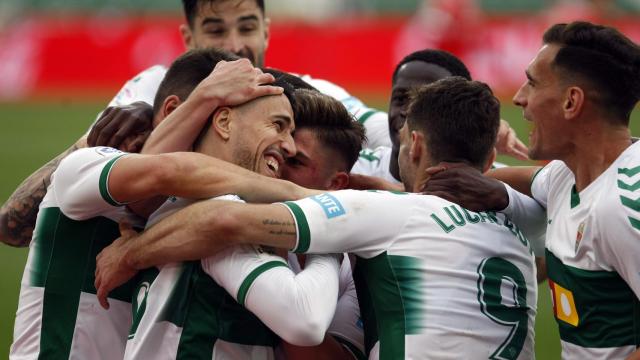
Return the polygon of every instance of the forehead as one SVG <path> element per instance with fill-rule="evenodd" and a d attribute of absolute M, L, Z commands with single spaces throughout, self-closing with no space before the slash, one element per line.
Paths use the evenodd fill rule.
<path fill-rule="evenodd" d="M 296 130 L 294 136 L 294 140 L 298 151 L 310 158 L 315 158 L 317 154 L 321 153 L 320 145 L 316 135 L 311 129 L 305 128 Z"/>
<path fill-rule="evenodd" d="M 200 1 L 198 4 L 196 17 L 209 17 L 218 18 L 230 22 L 235 22 L 238 18 L 250 15 L 258 15 L 258 20 L 263 19 L 260 8 L 255 0 L 214 0 L 212 1 Z"/>
<path fill-rule="evenodd" d="M 402 65 L 398 70 L 395 83 L 393 85 L 393 89 L 401 89 L 429 84 L 443 78 L 451 76 L 451 72 L 441 66 L 417 60 L 408 62 Z"/>
<path fill-rule="evenodd" d="M 253 100 L 245 104 L 238 106 L 237 109 L 243 112 L 251 114 L 252 118 L 256 118 L 258 116 L 264 116 L 268 117 L 277 116 L 286 116 L 292 119 L 293 115 L 293 111 L 290 103 L 288 99 L 283 93 L 279 95 L 275 95 L 263 96 Z"/>
<path fill-rule="evenodd" d="M 528 70 L 533 73 L 538 73 L 545 72 L 549 70 L 554 59 L 559 49 L 559 45 L 551 44 L 544 44 L 540 49 L 534 58 L 530 63 L 528 67 Z"/>

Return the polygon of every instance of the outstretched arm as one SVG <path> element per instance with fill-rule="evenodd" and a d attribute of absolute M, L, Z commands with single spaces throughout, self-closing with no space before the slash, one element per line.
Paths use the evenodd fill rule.
<path fill-rule="evenodd" d="M 31 240 L 39 207 L 50 183 L 51 174 L 56 170 L 60 162 L 68 155 L 80 147 L 86 146 L 86 141 L 84 136 L 75 143 L 75 144 L 43 166 L 24 180 L 7 200 L 0 209 L 0 241 L 8 245 L 19 247 L 23 247 L 28 246 Z"/>
<path fill-rule="evenodd" d="M 113 289 L 130 279 L 138 270 L 172 262 L 196 260 L 215 255 L 227 246 L 245 243 L 261 243 L 269 246 L 289 249 L 295 247 L 297 238 L 295 222 L 290 212 L 283 206 L 278 204 L 260 205 L 211 200 L 197 203 L 180 210 L 140 234 L 130 229 L 125 230 L 120 237 L 98 255 L 96 262 L 95 286 L 98 291 L 98 297 L 106 299 L 107 294 Z"/>

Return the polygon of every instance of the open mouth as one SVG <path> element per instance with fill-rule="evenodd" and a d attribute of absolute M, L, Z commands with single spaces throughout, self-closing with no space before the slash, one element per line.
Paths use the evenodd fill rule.
<path fill-rule="evenodd" d="M 264 159 L 268 172 L 270 172 L 272 177 L 280 177 L 280 172 L 283 162 L 284 164 L 284 159 L 282 155 L 277 151 L 271 150 L 264 153 Z"/>

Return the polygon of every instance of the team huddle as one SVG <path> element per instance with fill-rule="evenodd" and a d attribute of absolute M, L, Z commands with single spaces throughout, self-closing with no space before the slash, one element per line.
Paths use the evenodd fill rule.
<path fill-rule="evenodd" d="M 167 68 L 159 65 L 143 71 L 124 86 L 87 132 L 70 148 L 28 178 L 0 209 L 1 240 L 9 245 L 30 247 L 22 281 L 10 359 L 533 359 L 538 281 L 549 280 L 564 359 L 640 359 L 640 185 L 640 149 L 628 130 L 630 115 L 640 96 L 640 48 L 616 29 L 584 22 L 556 24 L 543 33 L 541 49 L 525 70 L 526 80 L 513 99 L 533 125 L 527 150 L 500 115 L 500 104 L 487 84 L 474 80 L 463 62 L 448 52 L 429 48 L 409 54 L 394 69 L 388 114 L 369 107 L 343 89 L 327 81 L 263 67 L 270 29 L 263 0 L 183 0 L 186 22 L 179 29 L 188 50 Z M 518 158 L 549 161 L 546 166 L 509 167 L 495 162 L 497 152 Z"/>

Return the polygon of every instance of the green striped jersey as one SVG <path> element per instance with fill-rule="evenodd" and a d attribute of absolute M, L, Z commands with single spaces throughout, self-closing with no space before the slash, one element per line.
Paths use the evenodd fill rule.
<path fill-rule="evenodd" d="M 127 345 L 125 359 L 155 358 L 162 359 L 271 359 L 275 356 L 274 349 L 280 340 L 276 334 L 292 344 L 306 346 L 318 344 L 322 341 L 335 311 L 338 294 L 339 264 L 335 256 L 311 256 L 304 271 L 296 275 L 289 268 L 285 260 L 256 246 L 246 245 L 227 248 L 217 255 L 199 261 L 166 265 L 158 269 L 147 270 L 136 293 L 134 321 Z M 186 199 L 171 198 L 149 218 L 149 226 L 194 201 Z M 209 201 L 229 200 L 240 201 L 236 196 L 229 195 Z M 293 322 L 288 316 L 295 317 Z"/>
<path fill-rule="evenodd" d="M 114 290 L 109 296 L 110 310 L 104 310 L 98 303 L 94 286 L 95 256 L 119 236 L 118 221 L 126 219 L 132 224 L 142 228 L 142 222 L 111 197 L 107 186 L 110 169 L 124 153 L 114 149 L 102 147 L 77 150 L 62 161 L 52 176 L 52 182 L 41 205 L 21 285 L 20 296 L 14 331 L 14 338 L 10 353 L 12 359 L 36 358 L 49 359 L 122 359 L 128 330 L 131 323 L 131 304 L 132 286 L 128 284 Z"/>
<path fill-rule="evenodd" d="M 529 242 L 516 225 L 503 215 L 490 212 L 472 212 L 437 197 L 414 194 L 347 190 L 322 194 L 298 201 L 285 203 L 295 219 L 297 230 L 296 252 L 314 253 L 331 252 L 351 252 L 358 256 L 354 275 L 365 333 L 365 345 L 370 358 L 391 359 L 417 358 L 454 359 L 483 358 L 528 359 L 534 357 L 533 342 L 537 295 L 533 255 Z"/>
<path fill-rule="evenodd" d="M 552 161 L 533 178 L 532 191 L 534 198 L 547 208 L 548 221 L 546 247 L 547 271 L 554 304 L 553 310 L 559 329 L 564 359 L 609 358 L 624 358 L 640 345 L 640 263 L 638 259 L 640 252 L 640 190 L 640 143 L 635 143 L 621 154 L 609 168 L 578 194 L 575 188 L 575 177 L 562 161 Z"/>

